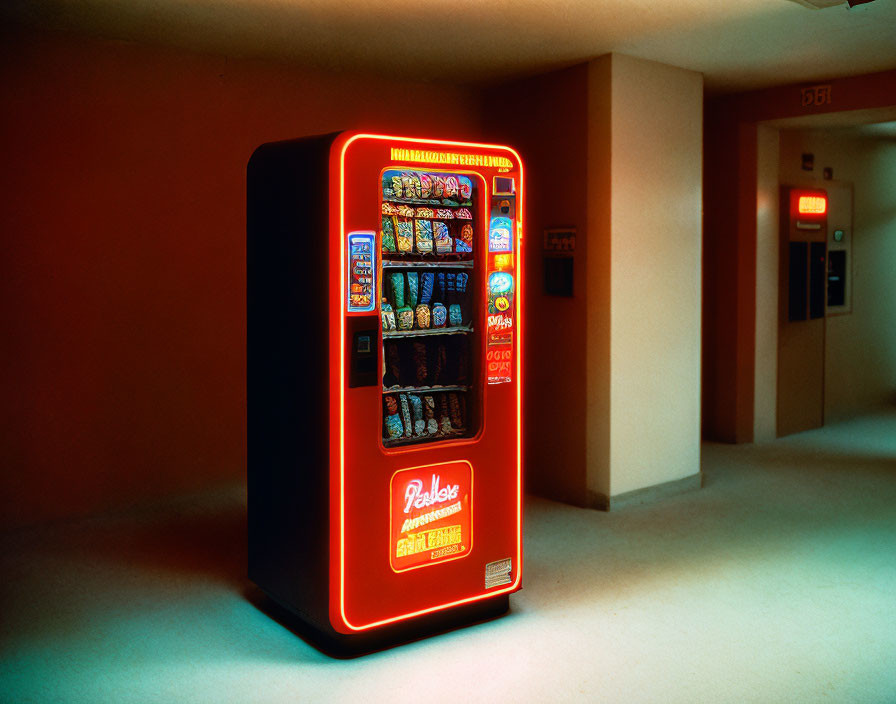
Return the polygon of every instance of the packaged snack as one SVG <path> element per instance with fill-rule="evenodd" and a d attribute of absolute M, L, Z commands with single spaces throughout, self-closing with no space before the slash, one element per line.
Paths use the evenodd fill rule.
<path fill-rule="evenodd" d="M 445 302 L 450 305 L 456 302 L 456 274 L 453 272 L 445 272 L 443 281 L 441 272 L 439 275 L 440 283 L 442 286 Z"/>
<path fill-rule="evenodd" d="M 453 327 L 458 327 L 462 325 L 462 320 L 461 309 L 459 305 L 455 303 L 450 305 L 448 309 L 448 315 L 449 325 Z"/>
<path fill-rule="evenodd" d="M 441 254 L 451 253 L 453 250 L 453 242 L 447 225 L 443 222 L 437 220 L 432 222 L 433 235 L 436 253 Z"/>
<path fill-rule="evenodd" d="M 382 250 L 388 252 L 396 252 L 395 229 L 394 222 L 392 217 L 383 214 L 382 219 L 381 242 Z"/>
<path fill-rule="evenodd" d="M 406 204 L 398 204 L 397 207 L 398 214 L 404 217 L 409 218 L 413 218 L 415 214 L 415 210 L 414 207 Z"/>
<path fill-rule="evenodd" d="M 464 201 L 469 201 L 472 196 L 472 182 L 468 177 L 462 176 L 459 179 L 459 198 Z"/>
<path fill-rule="evenodd" d="M 404 437 L 411 437 L 412 421 L 409 402 L 407 394 L 400 394 L 399 397 L 400 411 L 403 427 L 404 425 Z"/>
<path fill-rule="evenodd" d="M 448 398 L 449 416 L 451 425 L 453 429 L 458 430 L 462 429 L 464 425 L 461 409 L 460 402 L 456 393 L 449 393 Z"/>
<path fill-rule="evenodd" d="M 442 434 L 452 434 L 452 427 L 449 415 L 448 401 L 445 394 L 440 394 L 439 403 L 439 429 Z"/>
<path fill-rule="evenodd" d="M 416 307 L 418 300 L 419 281 L 417 272 L 408 272 L 407 277 L 408 289 L 407 302 L 410 307 Z"/>
<path fill-rule="evenodd" d="M 414 177 L 410 172 L 401 173 L 402 192 L 403 190 L 402 197 L 405 199 L 410 199 L 414 198 L 415 189 L 414 186 Z"/>
<path fill-rule="evenodd" d="M 438 433 L 438 424 L 435 418 L 435 402 L 432 395 L 427 395 L 423 397 L 423 405 L 424 417 L 428 434 L 435 435 Z"/>
<path fill-rule="evenodd" d="M 414 326 L 414 312 L 410 307 L 407 306 L 396 309 L 396 325 L 398 330 L 412 330 Z"/>
<path fill-rule="evenodd" d="M 392 301 L 396 310 L 405 306 L 405 287 L 403 274 L 399 272 L 394 273 L 390 274 L 389 279 L 392 291 Z"/>
<path fill-rule="evenodd" d="M 464 272 L 459 272 L 456 277 L 456 285 L 457 299 L 459 303 L 466 304 L 467 300 L 466 295 L 467 284 L 470 276 Z"/>
<path fill-rule="evenodd" d="M 405 193 L 406 197 L 421 199 L 422 189 L 420 175 L 414 171 L 411 175 L 411 182 L 413 186 L 412 194 Z"/>
<path fill-rule="evenodd" d="M 431 196 L 434 198 L 441 198 L 444 192 L 445 183 L 443 176 L 433 174 L 432 177 L 432 191 Z"/>
<path fill-rule="evenodd" d="M 413 220 L 397 217 L 395 223 L 396 231 L 397 251 L 403 253 L 411 253 L 413 250 L 414 233 Z"/>
<path fill-rule="evenodd" d="M 402 198 L 404 190 L 403 187 L 403 181 L 400 175 L 393 175 L 391 178 L 391 185 L 394 198 Z"/>
<path fill-rule="evenodd" d="M 464 208 L 458 208 L 454 213 L 455 218 L 461 219 L 472 220 L 472 215 L 471 211 L 467 208 L 463 207 Z"/>
<path fill-rule="evenodd" d="M 443 197 L 447 199 L 456 199 L 458 194 L 459 184 L 458 180 L 456 176 L 450 175 L 445 178 L 445 183 Z"/>
<path fill-rule="evenodd" d="M 433 235 L 432 222 L 429 220 L 418 219 L 416 222 L 416 248 L 418 253 L 425 254 L 433 253 Z"/>
<path fill-rule="evenodd" d="M 440 328 L 445 327 L 447 319 L 447 311 L 444 305 L 438 301 L 433 305 L 432 312 L 432 328 Z"/>
<path fill-rule="evenodd" d="M 464 223 L 461 229 L 460 235 L 455 242 L 456 251 L 467 253 L 472 252 L 473 238 L 473 226 L 469 223 Z"/>
<path fill-rule="evenodd" d="M 396 412 L 395 414 L 387 415 L 385 421 L 386 431 L 389 439 L 399 439 L 404 433 L 400 416 Z"/>
<path fill-rule="evenodd" d="M 381 304 L 381 316 L 382 328 L 384 332 L 390 331 L 394 331 L 396 327 L 395 313 L 387 298 L 383 297 Z"/>
<path fill-rule="evenodd" d="M 418 218 L 425 218 L 430 219 L 434 217 L 434 212 L 432 208 L 424 207 L 418 207 L 415 212 L 415 216 Z"/>
<path fill-rule="evenodd" d="M 429 305 L 432 298 L 434 284 L 435 274 L 431 272 L 424 272 L 420 274 L 420 302 L 425 305 Z"/>
<path fill-rule="evenodd" d="M 382 214 L 390 216 L 398 214 L 398 207 L 394 204 L 390 202 L 383 202 L 382 207 Z"/>
<path fill-rule="evenodd" d="M 415 314 L 417 328 L 422 329 L 428 329 L 431 324 L 431 313 L 429 307 L 426 305 L 421 303 L 416 307 Z"/>
<path fill-rule="evenodd" d="M 439 208 L 435 210 L 434 217 L 444 220 L 449 220 L 454 218 L 454 214 L 452 210 L 447 208 Z"/>
<path fill-rule="evenodd" d="M 413 431 L 415 436 L 426 435 L 425 424 L 423 416 L 423 403 L 419 396 L 409 393 L 408 398 L 410 404 L 413 421 Z"/>
<path fill-rule="evenodd" d="M 419 176 L 420 180 L 421 188 L 420 198 L 427 199 L 431 196 L 433 182 L 431 176 L 425 173 L 421 173 Z"/>
<path fill-rule="evenodd" d="M 414 361 L 416 385 L 420 386 L 424 385 L 428 378 L 427 357 L 426 345 L 422 342 L 418 341 L 413 341 L 413 357 Z"/>

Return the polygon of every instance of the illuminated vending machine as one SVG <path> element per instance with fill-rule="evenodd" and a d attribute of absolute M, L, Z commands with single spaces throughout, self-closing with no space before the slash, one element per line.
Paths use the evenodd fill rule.
<path fill-rule="evenodd" d="M 518 153 L 506 146 L 350 133 L 336 134 L 262 145 L 248 165 L 247 244 L 249 577 L 280 606 L 300 618 L 296 625 L 325 650 L 361 652 L 503 613 L 522 580 L 521 519 L 521 260 L 523 169 Z"/>

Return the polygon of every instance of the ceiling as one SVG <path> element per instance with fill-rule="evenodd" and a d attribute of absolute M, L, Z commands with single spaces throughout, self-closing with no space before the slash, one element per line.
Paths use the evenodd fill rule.
<path fill-rule="evenodd" d="M 291 61 L 338 70 L 383 73 L 398 77 L 459 83 L 482 83 L 543 72 L 614 51 L 702 72 L 710 92 L 731 92 L 793 82 L 811 81 L 896 68 L 896 0 L 879 0 L 848 10 L 846 5 L 811 10 L 799 0 L 474 0 L 377 2 L 373 0 L 2 0 L 0 16 L 8 22 L 46 30 L 59 30 L 229 55 Z"/>

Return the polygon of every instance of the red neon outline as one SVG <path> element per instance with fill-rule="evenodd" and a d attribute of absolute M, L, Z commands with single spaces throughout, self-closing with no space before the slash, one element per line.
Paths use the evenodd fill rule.
<path fill-rule="evenodd" d="M 521 248 L 522 240 L 524 168 L 522 160 L 518 152 L 509 146 L 479 143 L 358 133 L 348 137 L 341 146 L 339 164 L 340 234 L 340 361 L 345 347 L 345 154 L 350 144 L 359 139 L 372 139 L 386 141 L 399 141 L 504 150 L 513 154 L 519 167 L 520 185 L 518 196 L 518 262 L 520 282 L 516 298 L 517 326 L 517 437 L 516 441 L 517 457 L 517 572 L 515 581 L 506 588 L 480 594 L 359 626 L 350 623 L 345 612 L 345 449 L 344 445 L 345 435 L 345 378 L 344 361 L 339 364 L 340 389 L 339 394 L 339 434 L 340 522 L 339 527 L 340 615 L 345 626 L 352 631 L 362 631 L 517 590 L 521 580 L 523 559 L 522 552 L 522 490 L 521 443 L 522 427 L 521 404 L 522 378 L 522 333 L 523 325 L 521 312 L 523 261 Z"/>

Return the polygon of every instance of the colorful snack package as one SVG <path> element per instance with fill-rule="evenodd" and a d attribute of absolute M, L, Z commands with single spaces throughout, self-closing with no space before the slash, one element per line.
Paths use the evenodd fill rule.
<path fill-rule="evenodd" d="M 382 218 L 381 241 L 382 250 L 386 252 L 396 252 L 395 229 L 394 221 L 392 217 L 383 214 Z"/>
<path fill-rule="evenodd" d="M 422 194 L 422 187 L 421 183 L 420 174 L 416 172 L 411 172 L 411 180 L 413 187 L 412 195 L 408 196 L 412 198 L 420 199 Z"/>
<path fill-rule="evenodd" d="M 416 247 L 418 252 L 422 254 L 428 254 L 433 252 L 433 234 L 432 223 L 430 220 L 416 219 Z"/>
<path fill-rule="evenodd" d="M 382 328 L 384 332 L 396 330 L 396 322 L 394 310 L 386 297 L 383 296 L 381 304 L 381 318 Z"/>
<path fill-rule="evenodd" d="M 460 302 L 466 303 L 466 292 L 469 275 L 464 272 L 459 272 L 456 277 L 456 281 L 455 285 L 456 289 L 457 299 Z M 461 306 L 458 303 L 456 315 L 460 322 L 452 323 L 452 325 L 463 325 L 463 318 Z M 451 315 L 451 311 L 449 307 L 449 319 Z"/>
<path fill-rule="evenodd" d="M 448 317 L 449 325 L 453 327 L 458 327 L 463 324 L 460 306 L 456 303 L 450 305 L 448 309 Z"/>
<path fill-rule="evenodd" d="M 439 403 L 439 427 L 441 434 L 452 434 L 452 427 L 449 415 L 449 409 L 446 394 L 440 394 Z"/>
<path fill-rule="evenodd" d="M 442 285 L 444 297 L 449 306 L 456 302 L 456 274 L 453 272 L 446 272 L 444 276 L 444 282 L 442 278 L 442 273 L 439 274 L 440 284 Z"/>
<path fill-rule="evenodd" d="M 396 220 L 396 229 L 397 251 L 404 253 L 411 253 L 413 249 L 414 231 L 413 220 L 398 217 Z"/>
<path fill-rule="evenodd" d="M 423 218 L 430 219 L 434 217 L 434 212 L 432 208 L 424 207 L 417 207 L 415 213 L 415 217 L 419 218 Z"/>
<path fill-rule="evenodd" d="M 402 176 L 398 175 L 393 175 L 391 178 L 391 185 L 394 198 L 402 198 L 404 192 Z"/>
<path fill-rule="evenodd" d="M 438 221 L 433 221 L 432 224 L 436 253 L 441 254 L 451 253 L 453 250 L 453 242 L 448 227 L 444 222 Z"/>
<path fill-rule="evenodd" d="M 412 174 L 407 172 L 401 174 L 402 191 L 403 191 L 402 197 L 405 199 L 410 199 L 414 198 L 414 178 Z"/>
<path fill-rule="evenodd" d="M 467 253 L 472 252 L 473 238 L 473 229 L 471 223 L 465 223 L 461 229 L 460 237 L 455 240 L 456 252 L 463 252 Z"/>
<path fill-rule="evenodd" d="M 472 194 L 472 182 L 468 177 L 462 176 L 459 179 L 459 196 L 462 201 L 470 201 Z"/>
<path fill-rule="evenodd" d="M 398 403 L 396 403 L 394 396 L 387 396 L 383 399 L 386 407 L 386 434 L 391 441 L 404 435 L 404 429 L 401 424 L 401 416 L 398 415 Z"/>
<path fill-rule="evenodd" d="M 438 433 L 438 424 L 435 418 L 435 402 L 432 395 L 426 395 L 423 399 L 423 410 L 428 434 L 435 435 Z"/>
<path fill-rule="evenodd" d="M 398 272 L 390 274 L 389 279 L 392 291 L 392 301 L 396 310 L 405 306 L 405 290 L 404 277 L 402 273 Z"/>
<path fill-rule="evenodd" d="M 427 353 L 426 346 L 423 342 L 417 341 L 413 341 L 413 357 L 415 370 L 416 386 L 423 386 L 428 377 L 427 358 Z"/>
<path fill-rule="evenodd" d="M 397 207 L 398 214 L 404 217 L 413 218 L 415 214 L 415 207 L 405 204 L 398 204 Z"/>
<path fill-rule="evenodd" d="M 382 214 L 390 216 L 395 215 L 399 213 L 398 207 L 394 204 L 390 202 L 382 202 Z"/>
<path fill-rule="evenodd" d="M 434 285 L 435 275 L 433 272 L 424 272 L 420 274 L 420 302 L 425 305 L 429 305 L 432 298 Z"/>
<path fill-rule="evenodd" d="M 415 314 L 417 328 L 422 329 L 426 329 L 430 328 L 431 322 L 431 312 L 428 306 L 421 303 L 416 307 Z"/>
<path fill-rule="evenodd" d="M 410 307 L 416 307 L 418 300 L 419 280 L 419 276 L 417 272 L 407 272 L 408 291 L 407 302 Z"/>
<path fill-rule="evenodd" d="M 400 394 L 399 397 L 400 409 L 401 417 L 404 428 L 404 437 L 411 437 L 412 429 L 412 421 L 409 402 L 407 394 Z"/>
<path fill-rule="evenodd" d="M 438 301 L 433 305 L 432 312 L 432 328 L 440 328 L 445 327 L 447 319 L 447 311 L 444 305 Z"/>
<path fill-rule="evenodd" d="M 408 306 L 407 306 L 396 309 L 396 325 L 398 330 L 412 330 L 414 326 L 414 311 Z"/>
<path fill-rule="evenodd" d="M 419 396 L 413 394 L 409 394 L 408 397 L 411 408 L 413 423 L 413 431 L 415 436 L 426 435 L 425 424 L 423 416 L 423 403 Z"/>
<path fill-rule="evenodd" d="M 452 210 L 447 208 L 440 208 L 435 210 L 434 216 L 439 219 L 446 220 L 454 219 L 454 214 Z"/>
<path fill-rule="evenodd" d="M 425 173 L 421 173 L 419 176 L 421 187 L 420 197 L 423 199 L 428 199 L 431 195 L 433 182 L 431 176 Z"/>
<path fill-rule="evenodd" d="M 454 199 L 458 196 L 459 183 L 456 176 L 451 175 L 446 177 L 443 195 L 444 199 Z"/>
<path fill-rule="evenodd" d="M 454 213 L 455 218 L 461 219 L 472 220 L 472 212 L 466 207 L 457 209 Z"/>
<path fill-rule="evenodd" d="M 450 422 L 453 429 L 458 430 L 463 429 L 464 424 L 457 393 L 448 393 L 448 402 Z"/>
<path fill-rule="evenodd" d="M 445 184 L 443 176 L 432 174 L 432 191 L 431 196 L 434 198 L 441 198 L 444 192 Z"/>

